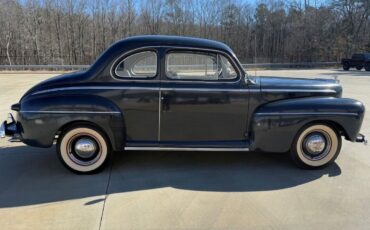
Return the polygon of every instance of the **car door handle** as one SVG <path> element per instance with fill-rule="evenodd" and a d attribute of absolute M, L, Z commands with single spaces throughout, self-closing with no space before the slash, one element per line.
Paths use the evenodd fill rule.
<path fill-rule="evenodd" d="M 164 95 L 160 97 L 161 103 L 161 107 L 162 111 L 169 111 L 170 107 L 169 99 L 169 95 Z"/>

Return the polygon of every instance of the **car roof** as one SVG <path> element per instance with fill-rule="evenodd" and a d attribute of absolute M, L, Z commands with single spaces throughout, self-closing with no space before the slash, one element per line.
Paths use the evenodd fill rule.
<path fill-rule="evenodd" d="M 119 41 L 114 44 L 114 46 L 126 46 L 131 43 L 133 47 L 135 43 L 137 47 L 152 46 L 172 46 L 191 47 L 204 48 L 209 49 L 213 49 L 222 51 L 226 51 L 232 53 L 232 50 L 225 44 L 221 42 L 216 41 L 207 39 L 190 37 L 178 36 L 156 35 L 145 35 L 141 36 L 135 36 L 124 39 Z"/>
<path fill-rule="evenodd" d="M 125 53 L 130 52 L 137 49 L 148 47 L 158 47 L 162 46 L 175 47 L 194 48 L 214 50 L 226 53 L 233 57 L 237 64 L 239 69 L 243 69 L 242 68 L 231 48 L 225 44 L 217 41 L 199 38 L 178 36 L 156 35 L 144 35 L 140 36 L 135 36 L 120 40 L 113 44 L 106 50 L 105 50 L 89 69 L 90 72 L 95 72 L 106 71 L 107 74 L 110 70 L 110 64 L 116 59 L 122 57 Z"/>

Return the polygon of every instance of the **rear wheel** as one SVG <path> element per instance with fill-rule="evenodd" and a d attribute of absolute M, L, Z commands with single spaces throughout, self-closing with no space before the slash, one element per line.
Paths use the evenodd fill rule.
<path fill-rule="evenodd" d="M 350 68 L 350 66 L 348 62 L 344 62 L 343 65 L 343 70 L 348 71 Z"/>
<path fill-rule="evenodd" d="M 323 124 L 316 124 L 304 127 L 297 135 L 291 147 L 291 156 L 293 160 L 299 167 L 308 168 L 316 168 L 320 167 L 325 166 L 333 162 L 337 157 L 340 151 L 341 147 L 341 138 L 339 134 L 331 127 L 327 125 Z"/>
<path fill-rule="evenodd" d="M 109 143 L 103 132 L 96 128 L 92 126 L 75 126 L 67 129 L 63 131 L 57 142 L 57 150 L 58 156 L 62 163 L 66 167 L 74 172 L 83 174 L 96 172 L 102 169 L 106 165 L 108 160 L 110 157 L 110 152 Z"/>
<path fill-rule="evenodd" d="M 360 70 L 364 67 L 362 66 L 356 66 L 357 71 L 358 70 Z"/>
<path fill-rule="evenodd" d="M 365 65 L 365 70 L 368 71 L 370 71 L 370 64 L 366 66 Z"/>

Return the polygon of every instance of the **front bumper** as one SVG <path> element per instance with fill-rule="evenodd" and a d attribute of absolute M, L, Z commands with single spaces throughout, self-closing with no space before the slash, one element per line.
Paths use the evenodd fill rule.
<path fill-rule="evenodd" d="M 358 134 L 356 138 L 356 142 L 363 143 L 366 145 L 367 145 L 368 141 L 366 137 L 364 137 L 366 136 L 362 134 Z"/>
<path fill-rule="evenodd" d="M 8 140 L 12 142 L 20 141 L 20 136 L 18 131 L 18 127 L 17 123 L 12 115 L 9 112 L 8 119 L 1 124 L 0 129 L 0 138 L 4 138 L 7 136 L 12 137 Z"/>

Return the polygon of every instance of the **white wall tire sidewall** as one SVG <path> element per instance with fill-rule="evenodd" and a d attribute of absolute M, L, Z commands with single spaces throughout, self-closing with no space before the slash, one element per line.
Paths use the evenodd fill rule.
<path fill-rule="evenodd" d="M 312 125 L 304 130 L 299 136 L 295 146 L 297 155 L 300 160 L 305 164 L 312 167 L 319 167 L 324 165 L 332 161 L 332 159 L 336 156 L 339 146 L 340 141 L 338 140 L 338 136 L 334 130 L 328 126 L 324 125 Z M 301 148 L 304 137 L 309 133 L 316 130 L 321 130 L 327 133 L 329 136 L 331 140 L 331 147 L 327 155 L 321 159 L 319 160 L 311 160 L 305 157 L 302 148 Z"/>
<path fill-rule="evenodd" d="M 92 129 L 88 128 L 84 128 L 80 127 L 82 128 L 76 128 L 69 131 L 63 136 L 61 142 L 59 146 L 59 150 L 61 158 L 67 166 L 76 171 L 81 172 L 90 172 L 95 170 L 102 166 L 106 160 L 108 155 L 108 147 L 106 141 L 102 135 L 98 132 Z M 80 133 L 87 133 L 95 137 L 98 142 L 100 142 L 101 150 L 100 158 L 97 161 L 90 165 L 85 166 L 81 165 L 78 164 L 71 160 L 68 154 L 67 145 L 70 138 Z"/>

